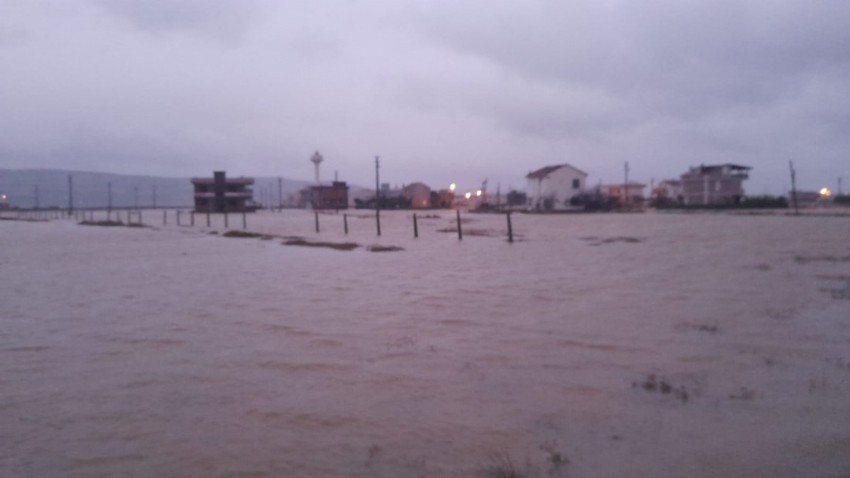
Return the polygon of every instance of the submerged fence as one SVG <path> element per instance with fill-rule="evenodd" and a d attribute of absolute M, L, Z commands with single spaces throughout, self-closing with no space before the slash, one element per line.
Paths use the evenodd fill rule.
<path fill-rule="evenodd" d="M 0 210 L 0 219 L 33 221 L 72 220 L 83 223 L 110 225 L 128 225 L 132 226 L 198 228 L 210 229 L 216 227 L 230 228 L 232 224 L 246 231 L 249 225 L 248 215 L 263 213 L 232 212 L 214 213 L 180 209 L 137 209 L 133 208 L 79 209 L 52 209 L 14 209 Z M 497 231 L 489 230 L 483 234 L 481 230 L 471 229 L 467 230 L 467 235 L 478 236 L 482 235 L 503 237 L 510 243 L 514 242 L 514 233 L 511 212 L 463 214 L 460 210 L 455 210 L 454 220 L 450 222 L 450 226 L 437 229 L 437 233 L 455 233 L 458 241 L 464 240 L 464 224 L 470 216 L 487 217 L 504 216 L 504 226 Z M 341 231 L 346 236 L 353 232 L 350 213 L 340 213 L 326 214 L 314 209 L 310 215 L 305 214 L 300 217 L 309 218 L 314 233 Z M 423 231 L 421 225 L 422 219 L 452 219 L 441 210 L 431 213 L 392 211 L 393 215 L 404 215 L 411 219 L 409 233 L 415 239 L 419 239 Z M 381 217 L 376 210 L 374 217 L 377 235 L 381 237 Z M 294 234 L 302 234 L 311 228 L 303 223 L 304 230 L 289 231 Z M 364 219 L 372 216 L 354 214 L 353 218 Z M 363 233 L 362 229 L 357 232 Z"/>

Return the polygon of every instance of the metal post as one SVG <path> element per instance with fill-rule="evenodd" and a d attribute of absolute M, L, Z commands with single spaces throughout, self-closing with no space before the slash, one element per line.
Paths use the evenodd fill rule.
<path fill-rule="evenodd" d="M 320 233 L 319 218 L 318 212 L 314 210 L 315 222 L 315 229 L 316 233 Z"/>
<path fill-rule="evenodd" d="M 206 223 L 207 227 L 210 227 L 210 212 L 208 209 L 206 212 Z"/>
<path fill-rule="evenodd" d="M 511 211 L 508 211 L 507 214 L 508 239 L 508 242 L 512 243 L 513 241 L 513 235 L 511 217 Z"/>
<path fill-rule="evenodd" d="M 243 210 L 242 213 L 243 230 L 246 230 L 247 228 L 247 220 L 246 211 Z"/>
<path fill-rule="evenodd" d="M 375 206 L 376 216 L 377 236 L 381 237 L 380 212 L 380 199 L 379 176 L 379 156 L 375 156 L 376 187 Z"/>
<path fill-rule="evenodd" d="M 344 231 L 347 236 L 348 234 L 348 227 L 347 214 L 345 214 L 343 215 L 344 223 Z"/>
<path fill-rule="evenodd" d="M 462 230 L 460 213 L 459 208 L 457 211 L 456 209 L 457 219 L 457 225 L 458 239 L 462 241 Z"/>
<path fill-rule="evenodd" d="M 228 212 L 226 211 L 224 211 L 224 227 L 226 230 L 229 226 L 228 225 Z"/>
<path fill-rule="evenodd" d="M 417 217 L 415 213 L 413 215 L 414 236 L 416 238 L 418 238 L 418 230 Z"/>
<path fill-rule="evenodd" d="M 799 215 L 799 211 L 796 191 L 796 187 L 795 183 L 796 173 L 792 161 L 789 161 L 789 165 L 791 177 L 792 189 L 792 199 L 795 211 L 795 215 Z"/>
<path fill-rule="evenodd" d="M 165 210 L 163 210 L 163 225 L 165 226 L 167 223 L 167 211 Z"/>
<path fill-rule="evenodd" d="M 68 213 L 69 217 L 72 214 L 73 210 L 73 184 L 72 175 L 68 176 L 69 199 Z"/>

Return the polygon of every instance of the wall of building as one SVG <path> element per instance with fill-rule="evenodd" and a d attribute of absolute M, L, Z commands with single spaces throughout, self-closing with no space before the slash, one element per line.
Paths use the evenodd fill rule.
<path fill-rule="evenodd" d="M 568 166 L 564 166 L 550 173 L 542 179 L 532 178 L 527 178 L 527 190 L 528 210 L 551 210 L 555 211 L 572 210 L 577 208 L 570 205 L 570 199 L 585 189 L 585 174 Z"/>

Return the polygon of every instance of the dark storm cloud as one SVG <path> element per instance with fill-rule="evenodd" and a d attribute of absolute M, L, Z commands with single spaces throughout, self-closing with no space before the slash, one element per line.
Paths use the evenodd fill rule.
<path fill-rule="evenodd" d="M 417 23 L 428 38 L 442 43 L 459 53 L 491 62 L 508 75 L 523 75 L 532 85 L 549 84 L 551 90 L 577 90 L 583 95 L 589 91 L 597 97 L 602 112 L 635 122 L 649 121 L 668 116 L 688 122 L 726 111 L 752 111 L 800 96 L 806 85 L 823 77 L 840 77 L 848 74 L 848 50 L 841 46 L 850 44 L 849 7 L 845 3 L 771 2 L 760 5 L 754 2 L 566 2 L 539 1 L 507 4 L 494 8 L 491 2 L 472 4 L 465 2 L 449 9 L 438 9 L 418 15 Z M 564 124 L 569 131 L 573 115 L 564 108 Z M 573 103 L 555 94 L 551 99 L 568 107 Z M 524 102 L 527 98 L 514 96 L 516 102 Z M 620 106 L 611 112 L 611 103 Z"/>

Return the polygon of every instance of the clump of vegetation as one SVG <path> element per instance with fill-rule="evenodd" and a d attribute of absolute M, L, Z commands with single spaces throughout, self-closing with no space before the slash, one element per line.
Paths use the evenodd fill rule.
<path fill-rule="evenodd" d="M 751 401 L 755 399 L 756 395 L 754 391 L 746 387 L 741 387 L 737 393 L 730 394 L 729 397 L 730 399 L 735 400 Z"/>
<path fill-rule="evenodd" d="M 508 453 L 491 453 L 489 456 L 490 463 L 482 468 L 479 473 L 480 478 L 525 478 L 527 475 L 521 472 L 514 464 Z"/>
<path fill-rule="evenodd" d="M 390 246 L 372 245 L 367 247 L 367 250 L 371 252 L 389 252 L 402 251 L 405 250 L 401 247 L 395 246 Z"/>
<path fill-rule="evenodd" d="M 8 217 L 0 217 L 0 220 L 5 221 L 11 221 L 32 222 L 50 222 L 46 219 L 34 218 L 20 218 L 14 217 L 16 218 Z"/>
<path fill-rule="evenodd" d="M 796 256 L 794 260 L 799 263 L 803 264 L 813 262 L 850 262 L 850 255 L 845 256 L 823 255 L 818 256 Z"/>
<path fill-rule="evenodd" d="M 706 332 L 712 334 L 718 333 L 720 329 L 717 325 L 701 324 L 694 324 L 686 322 L 682 322 L 675 325 L 675 330 L 694 330 L 702 332 Z"/>
<path fill-rule="evenodd" d="M 679 399 L 685 404 L 689 399 L 689 395 L 684 386 L 675 387 L 668 382 L 664 378 L 659 379 L 655 374 L 649 374 L 646 379 L 641 382 L 633 382 L 633 388 L 639 387 L 642 388 L 648 392 L 657 392 L 666 395 L 671 395 Z"/>
<path fill-rule="evenodd" d="M 589 245 L 593 246 L 597 246 L 605 244 L 610 244 L 619 242 L 626 243 L 639 243 L 643 241 L 642 239 L 634 237 L 625 236 L 621 236 L 605 238 L 600 238 L 593 236 L 589 236 L 591 237 L 582 238 L 582 240 L 588 241 Z"/>
<path fill-rule="evenodd" d="M 488 462 L 478 470 L 477 476 L 484 478 L 534 478 L 542 476 L 545 468 L 545 475 L 550 477 L 563 476 L 565 467 L 569 465 L 570 461 L 563 452 L 559 451 L 556 441 L 552 440 L 542 443 L 539 448 L 545 455 L 546 464 L 542 466 L 535 465 L 527 458 L 524 464 L 520 466 L 514 462 L 509 453 L 505 452 L 496 452 L 488 454 Z"/>
<path fill-rule="evenodd" d="M 472 228 L 470 229 L 463 229 L 461 233 L 465 236 L 490 237 L 500 236 L 508 234 L 482 229 L 476 229 Z M 446 233 L 457 233 L 457 227 L 448 227 L 446 228 L 437 229 L 437 232 Z"/>
<path fill-rule="evenodd" d="M 114 227 L 121 227 L 126 225 L 123 222 L 110 220 L 91 221 L 86 220 L 79 223 L 79 225 L 91 226 Z"/>
<path fill-rule="evenodd" d="M 281 244 L 285 245 L 294 246 L 317 247 L 328 248 L 343 251 L 350 251 L 359 247 L 360 244 L 348 242 L 341 243 L 323 242 L 313 242 L 300 238 L 289 238 Z"/>
<path fill-rule="evenodd" d="M 258 233 L 245 231 L 233 230 L 229 230 L 222 234 L 222 237 L 237 238 L 264 238 L 265 235 Z"/>
<path fill-rule="evenodd" d="M 547 454 L 547 460 L 551 466 L 550 474 L 557 474 L 561 469 L 563 467 L 570 464 L 570 460 L 562 452 L 558 451 L 557 442 L 553 440 L 551 441 L 547 441 L 540 445 L 540 449 Z"/>

